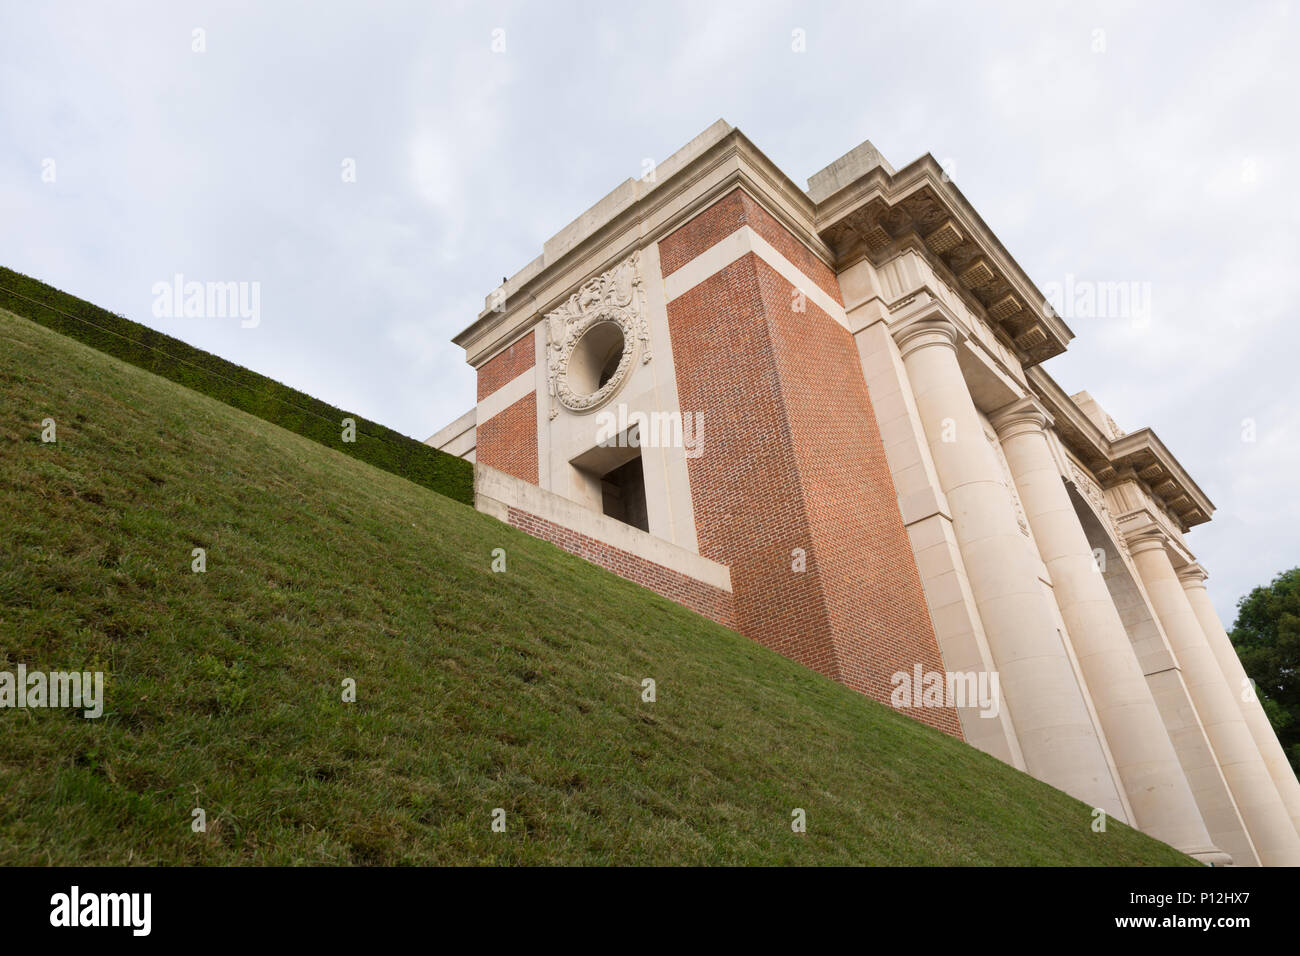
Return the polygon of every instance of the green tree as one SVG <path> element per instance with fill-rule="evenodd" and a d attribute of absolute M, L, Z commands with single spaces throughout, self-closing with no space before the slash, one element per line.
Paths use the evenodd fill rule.
<path fill-rule="evenodd" d="M 1255 683 L 1259 698 L 1293 767 L 1300 773 L 1300 567 L 1277 575 L 1269 585 L 1255 588 L 1238 602 L 1238 615 L 1230 636 L 1247 674 Z"/>

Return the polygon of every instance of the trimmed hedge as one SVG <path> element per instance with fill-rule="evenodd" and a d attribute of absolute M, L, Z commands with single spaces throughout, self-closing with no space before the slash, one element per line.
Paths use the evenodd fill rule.
<path fill-rule="evenodd" d="M 465 504 L 473 505 L 473 463 L 440 451 L 376 423 L 344 411 L 273 380 L 56 289 L 40 281 L 0 266 L 0 306 L 124 361 L 161 376 Z M 355 442 L 342 442 L 343 418 L 355 419 Z"/>

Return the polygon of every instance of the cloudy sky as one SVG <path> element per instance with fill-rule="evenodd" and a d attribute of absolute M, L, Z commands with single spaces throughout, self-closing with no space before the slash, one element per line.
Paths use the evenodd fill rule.
<path fill-rule="evenodd" d="M 474 319 L 491 289 L 538 254 L 543 241 L 651 159 L 660 160 L 723 116 L 799 182 L 867 138 L 898 168 L 927 151 L 940 161 L 1040 289 L 1068 282 L 1137 282 L 1150 296 L 1150 316 L 1069 317 L 1078 339 L 1046 367 L 1069 392 L 1087 388 L 1125 429 L 1153 426 L 1219 508 L 1189 540 L 1211 573 L 1211 592 L 1229 625 L 1238 596 L 1300 561 L 1300 385 L 1295 348 L 1300 336 L 1300 200 L 1292 180 L 1300 154 L 1300 8 L 1289 2 L 1223 4 L 945 3 L 452 4 L 448 3 L 9 3 L 0 18 L 0 262 L 422 440 L 473 403 L 473 376 L 449 338 Z M 259 282 L 261 320 L 156 318 L 153 287 L 180 273 L 188 279 Z"/>

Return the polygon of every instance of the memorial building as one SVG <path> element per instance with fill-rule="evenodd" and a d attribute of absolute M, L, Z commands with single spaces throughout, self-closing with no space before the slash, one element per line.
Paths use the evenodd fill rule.
<path fill-rule="evenodd" d="M 669 598 L 837 681 L 972 745 L 1209 864 L 1300 865 L 1300 787 L 1218 617 L 1186 534 L 1212 516 L 1212 502 L 1150 428 L 1122 431 L 1088 392 L 1065 393 L 1043 366 L 1074 337 L 1070 328 L 929 154 L 897 170 L 866 142 L 797 186 L 738 130 L 720 120 L 673 156 L 625 183 L 544 243 L 541 254 L 488 295 L 483 312 L 454 339 L 477 372 L 476 405 L 427 441 L 475 463 L 476 508 Z"/>

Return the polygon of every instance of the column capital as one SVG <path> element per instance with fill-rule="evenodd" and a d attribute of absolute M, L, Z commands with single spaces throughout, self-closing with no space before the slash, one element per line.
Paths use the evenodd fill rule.
<path fill-rule="evenodd" d="M 1026 433 L 1043 432 L 1054 420 L 1038 400 L 1031 395 L 1016 400 L 990 414 L 989 419 L 999 437 L 1005 439 Z"/>
<path fill-rule="evenodd" d="M 922 348 L 930 346 L 943 346 L 955 351 L 957 344 L 966 337 L 955 322 L 940 312 L 931 312 L 923 318 L 912 319 L 890 330 L 903 358 Z"/>
<path fill-rule="evenodd" d="M 1200 564 L 1193 562 L 1177 570 L 1176 574 L 1184 589 L 1199 587 L 1206 588 L 1205 581 L 1209 575 Z"/>
<path fill-rule="evenodd" d="M 1168 535 L 1162 530 L 1146 528 L 1137 533 L 1126 536 L 1126 542 L 1132 555 L 1136 556 L 1142 553 L 1159 549 L 1165 551 L 1168 558 Z"/>

